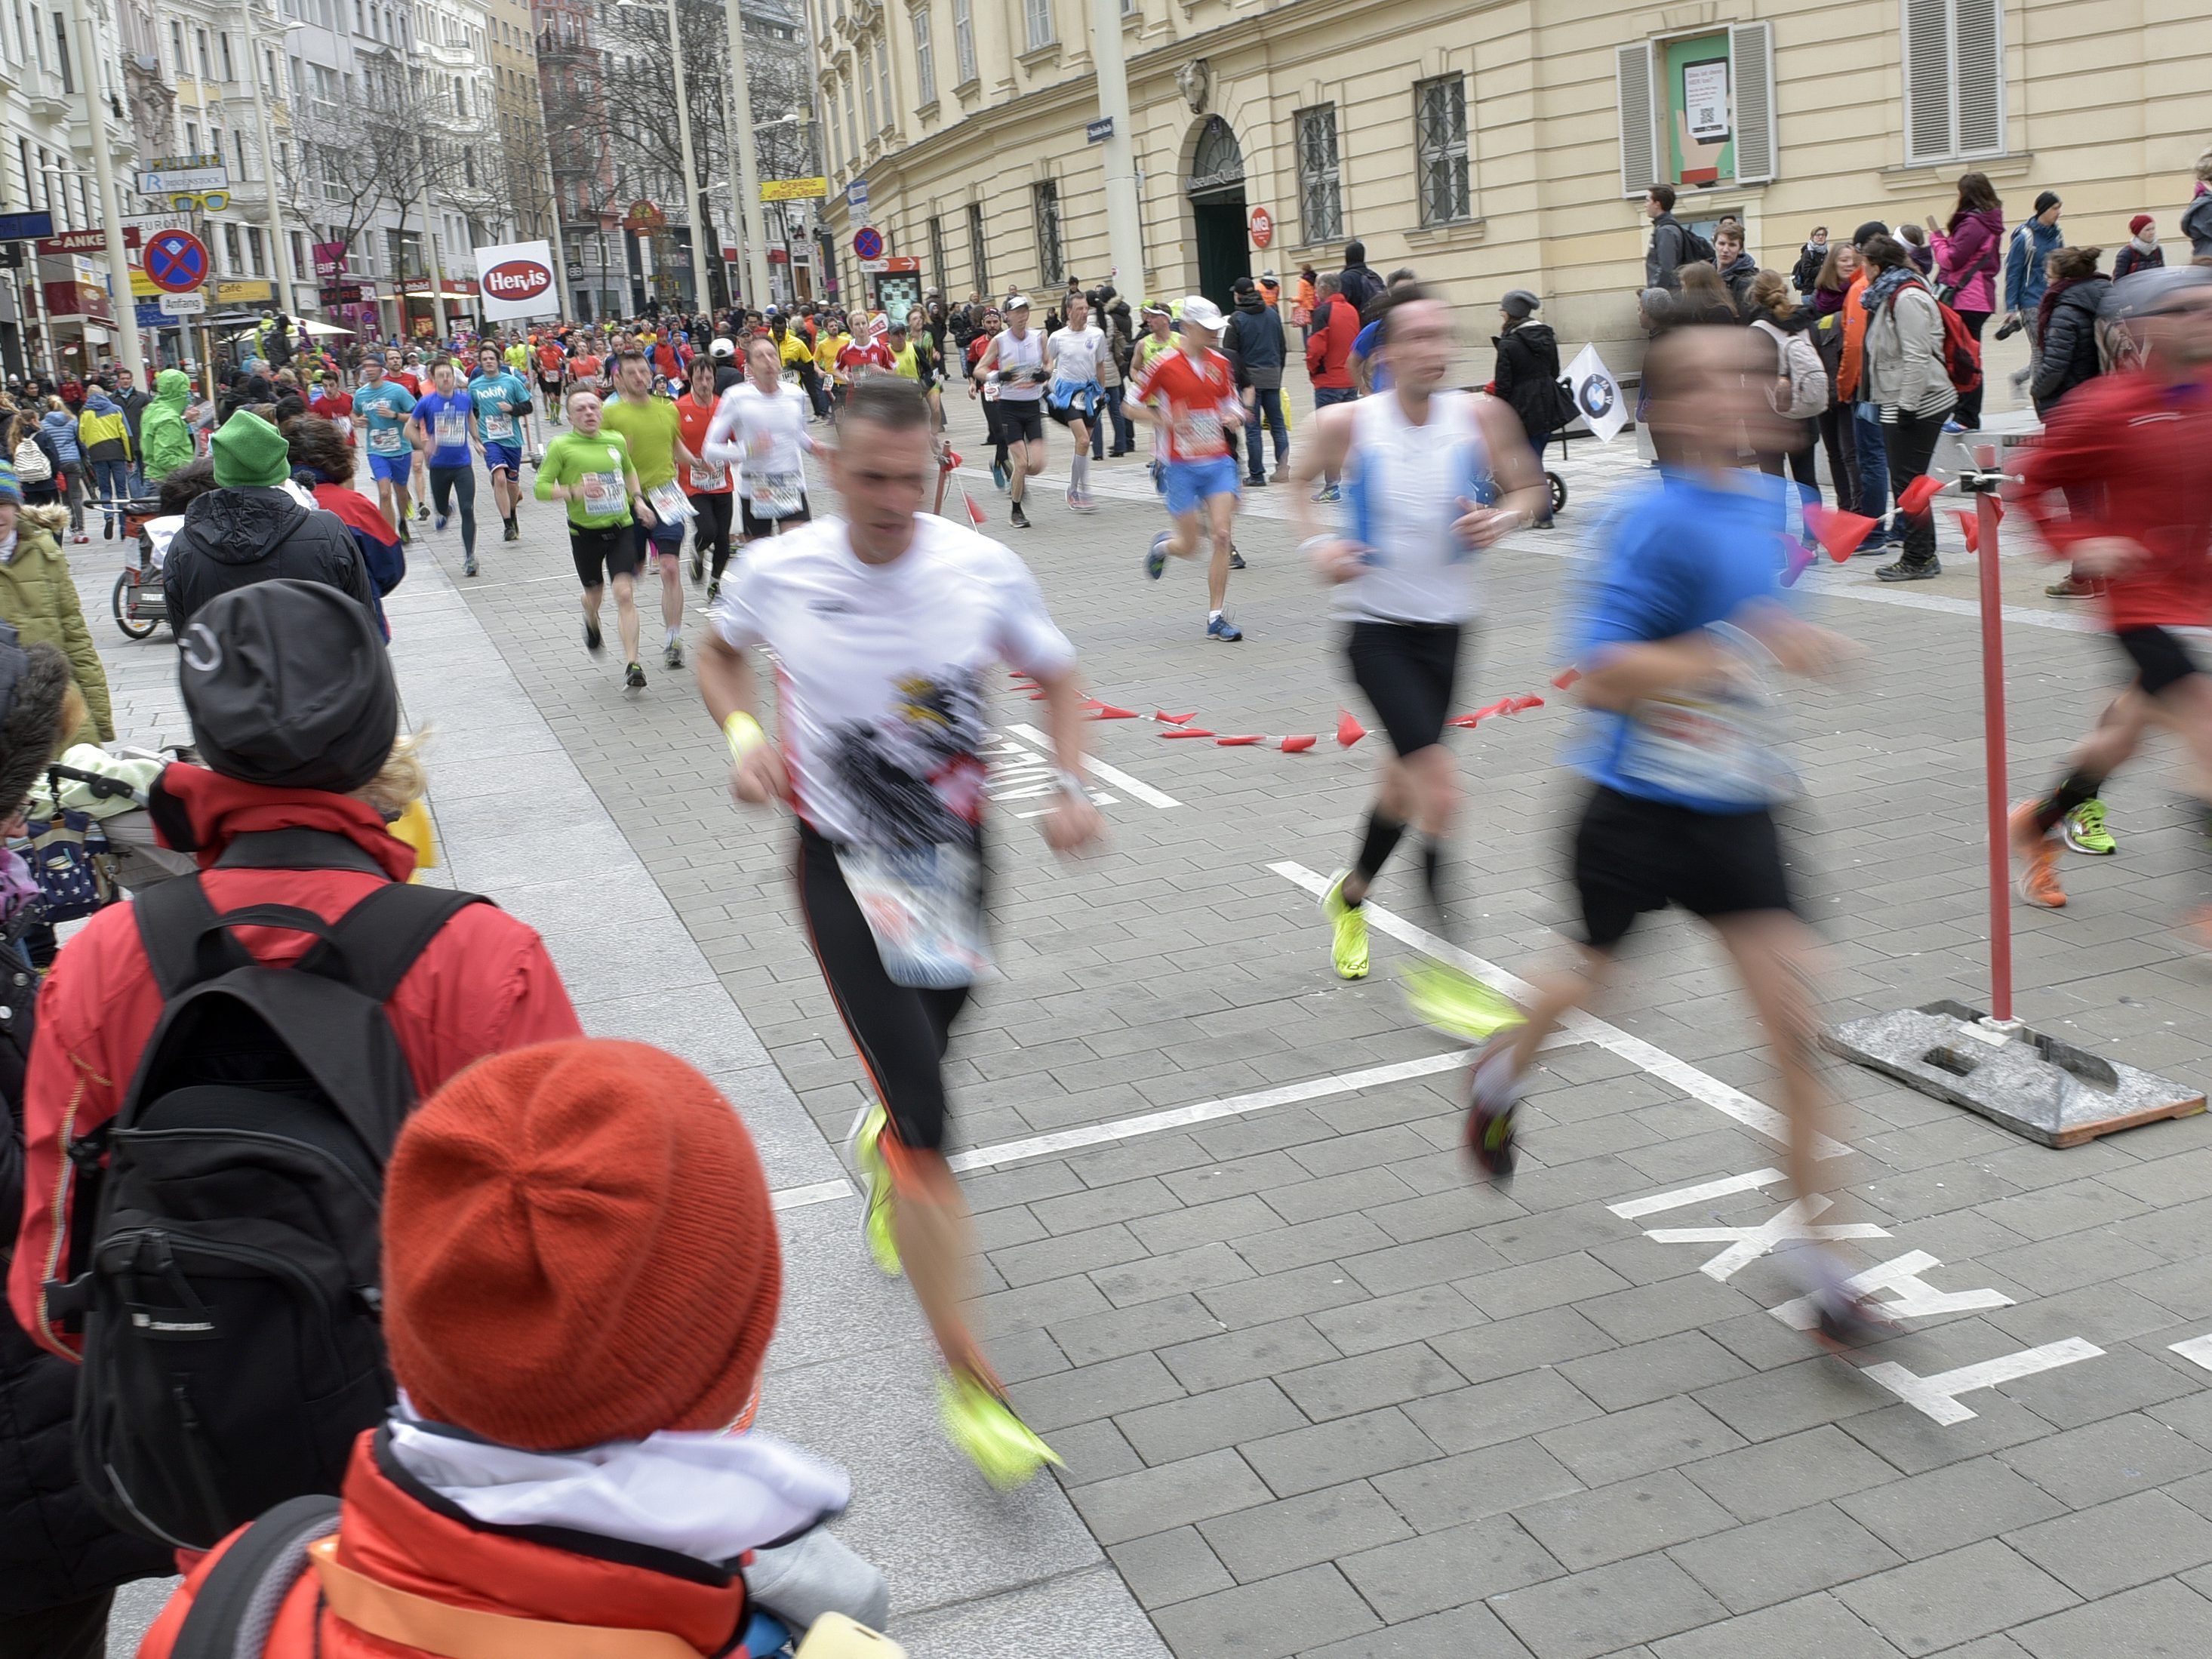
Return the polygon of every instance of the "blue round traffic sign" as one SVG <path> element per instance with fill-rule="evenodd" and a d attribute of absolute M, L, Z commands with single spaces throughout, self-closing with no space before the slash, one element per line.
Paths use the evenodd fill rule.
<path fill-rule="evenodd" d="M 148 240 L 143 256 L 143 267 L 149 281 L 164 292 L 181 294 L 196 289 L 204 283 L 210 270 L 209 250 L 199 238 L 187 231 L 172 229 L 160 232 Z"/>
<path fill-rule="evenodd" d="M 863 260 L 874 260 L 883 257 L 884 244 L 881 234 L 876 228 L 864 226 L 855 233 L 853 244 L 856 257 Z"/>

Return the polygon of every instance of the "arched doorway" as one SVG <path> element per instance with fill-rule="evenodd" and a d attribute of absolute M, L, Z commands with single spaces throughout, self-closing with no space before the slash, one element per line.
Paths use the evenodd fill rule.
<path fill-rule="evenodd" d="M 1198 290 L 1227 312 L 1233 303 L 1233 284 L 1237 278 L 1251 275 L 1243 152 L 1234 132 L 1223 117 L 1208 116 L 1198 131 L 1187 183 L 1193 214 Z"/>

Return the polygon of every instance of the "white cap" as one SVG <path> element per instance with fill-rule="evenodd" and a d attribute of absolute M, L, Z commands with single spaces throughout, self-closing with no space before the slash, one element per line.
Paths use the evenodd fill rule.
<path fill-rule="evenodd" d="M 1024 295 L 1017 294 L 1009 297 L 1002 308 L 1002 312 L 1010 312 L 1016 309 L 1030 309 L 1030 301 Z"/>
<path fill-rule="evenodd" d="M 1181 317 L 1183 323 L 1218 331 L 1224 325 L 1223 314 L 1212 301 L 1200 294 L 1186 296 L 1182 303 Z"/>
<path fill-rule="evenodd" d="M 729 338 L 718 337 L 713 342 L 710 347 L 710 355 L 716 358 L 726 358 L 734 356 L 736 350 L 736 343 Z"/>

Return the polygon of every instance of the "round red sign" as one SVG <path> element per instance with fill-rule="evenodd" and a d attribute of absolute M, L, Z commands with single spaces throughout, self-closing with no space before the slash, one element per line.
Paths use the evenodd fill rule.
<path fill-rule="evenodd" d="M 1270 245 L 1273 233 L 1274 222 L 1267 209 L 1264 207 L 1255 207 L 1250 213 L 1250 229 L 1252 240 L 1255 246 L 1264 249 Z"/>
<path fill-rule="evenodd" d="M 553 289 L 555 277 L 549 267 L 533 259 L 516 258 L 502 262 L 484 273 L 482 284 L 484 291 L 495 298 L 512 301 L 528 301 Z"/>

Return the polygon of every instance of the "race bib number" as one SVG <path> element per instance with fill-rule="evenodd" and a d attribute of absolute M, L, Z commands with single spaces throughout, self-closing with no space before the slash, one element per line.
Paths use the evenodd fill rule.
<path fill-rule="evenodd" d="M 467 420 L 465 412 L 449 410 L 438 412 L 434 418 L 434 429 L 436 447 L 441 449 L 448 449 L 465 445 L 467 441 Z"/>
<path fill-rule="evenodd" d="M 485 411 L 480 416 L 484 439 L 491 442 L 507 442 L 513 440 L 515 431 L 514 416 L 506 411 Z"/>
<path fill-rule="evenodd" d="M 1222 446 L 1223 422 L 1218 414 L 1194 413 L 1185 416 L 1177 427 L 1178 443 L 1184 450 L 1194 453 L 1203 453 L 1220 449 Z"/>
<path fill-rule="evenodd" d="M 583 502 L 587 514 L 597 517 L 613 516 L 624 511 L 626 501 L 623 475 L 618 472 L 589 472 L 580 478 Z"/>
<path fill-rule="evenodd" d="M 689 469 L 689 481 L 693 491 L 719 490 L 726 484 L 726 471 L 725 467 L 702 463 L 693 463 Z"/>
<path fill-rule="evenodd" d="M 804 498 L 804 475 L 797 472 L 780 472 L 750 476 L 747 480 L 749 505 L 756 518 L 778 520 L 796 515 L 802 508 Z"/>
<path fill-rule="evenodd" d="M 899 848 L 840 847 L 836 855 L 841 872 L 876 942 L 886 974 L 895 983 L 914 988 L 947 988 L 972 983 L 989 972 L 990 963 L 984 929 L 980 863 L 974 852 L 951 844 Z"/>
<path fill-rule="evenodd" d="M 1796 779 L 1783 752 L 1784 723 L 1780 704 L 1768 678 L 1773 659 L 1753 637 L 1725 623 L 1709 629 L 1728 649 L 1723 671 L 1702 684 L 1640 701 L 1628 714 L 1629 730 L 1618 762 L 1623 775 L 1686 798 L 1756 808 L 1786 799 L 1796 792 Z"/>
<path fill-rule="evenodd" d="M 664 525 L 675 523 L 695 516 L 690 501 L 678 483 L 672 480 L 647 490 L 647 498 L 657 519 Z"/>
<path fill-rule="evenodd" d="M 403 434 L 396 428 L 372 428 L 369 435 L 368 447 L 372 453 L 387 456 L 401 454 L 406 447 Z"/>

